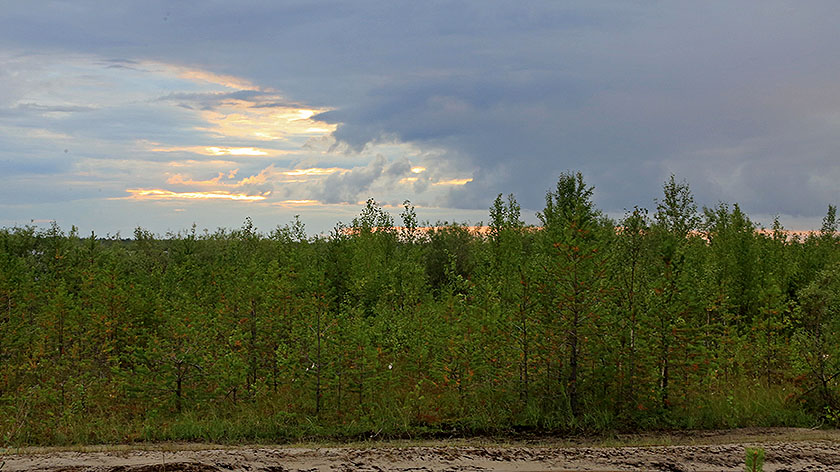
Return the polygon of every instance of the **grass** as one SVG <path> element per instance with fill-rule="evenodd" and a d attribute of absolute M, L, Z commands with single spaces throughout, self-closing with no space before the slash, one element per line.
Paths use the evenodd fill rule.
<path fill-rule="evenodd" d="M 236 449 L 244 446 L 298 449 L 314 449 L 328 447 L 342 447 L 354 449 L 425 447 L 547 448 L 600 447 L 643 447 L 688 445 L 763 444 L 778 442 L 825 441 L 840 442 L 840 430 L 818 430 L 802 428 L 745 428 L 732 430 L 663 432 L 616 435 L 608 437 L 568 438 L 546 437 L 524 441 L 514 438 L 492 437 L 457 438 L 444 440 L 424 439 L 359 440 L 353 441 L 323 440 L 313 441 L 305 440 L 279 444 L 273 442 L 241 444 L 229 443 L 163 441 L 159 442 L 139 442 L 127 444 L 68 445 L 60 446 L 35 446 L 0 448 L 0 455 L 39 454 L 59 452 L 83 452 L 87 453 L 143 450 L 163 452 L 220 449 Z"/>
<path fill-rule="evenodd" d="M 547 437 L 564 436 L 574 443 L 616 442 L 611 445 L 657 437 L 669 442 L 683 436 L 707 439 L 706 431 L 715 429 L 781 427 L 810 427 L 818 424 L 818 419 L 805 413 L 799 404 L 786 401 L 787 392 L 780 388 L 757 388 L 753 385 L 745 385 L 691 399 L 684 408 L 677 404 L 670 409 L 633 411 L 630 417 L 617 417 L 612 411 L 587 404 L 583 414 L 574 419 L 560 407 L 545 411 L 532 405 L 514 414 L 503 409 L 475 408 L 456 417 L 444 418 L 433 422 L 420 422 L 400 408 L 375 408 L 363 415 L 346 416 L 328 415 L 320 417 L 285 412 L 270 401 L 242 402 L 236 405 L 205 405 L 176 414 L 165 409 L 144 412 L 138 408 L 135 413 L 119 415 L 97 410 L 53 416 L 48 415 L 34 416 L 12 432 L 0 417 L 0 446 L 13 447 L 46 445 L 67 447 L 103 444 L 139 444 L 181 442 L 217 444 L 342 443 L 389 440 L 431 441 L 481 437 L 499 440 L 539 442 Z"/>
<path fill-rule="evenodd" d="M 785 400 L 788 392 L 781 388 L 759 388 L 749 385 L 742 385 L 725 392 L 711 393 L 699 402 L 699 408 L 695 408 L 682 417 L 682 422 L 679 426 L 686 429 L 702 429 L 748 427 L 795 426 L 816 425 L 816 419 L 804 411 L 797 405 Z"/>

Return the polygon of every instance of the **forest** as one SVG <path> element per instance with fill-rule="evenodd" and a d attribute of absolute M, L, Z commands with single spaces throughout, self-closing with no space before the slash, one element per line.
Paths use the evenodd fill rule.
<path fill-rule="evenodd" d="M 821 229 L 805 237 L 792 236 L 776 221 L 771 228 L 760 228 L 735 204 L 698 209 L 687 182 L 670 177 L 650 211 L 637 206 L 615 222 L 593 205 L 593 190 L 579 173 L 564 173 L 547 193 L 538 225 L 525 225 L 515 196 L 499 196 L 489 207 L 487 232 L 452 223 L 422 224 L 408 201 L 397 221 L 372 199 L 351 223 L 337 225 L 329 235 L 309 236 L 299 219 L 262 233 L 247 218 L 241 228 L 183 232 L 159 236 L 138 227 L 131 238 L 80 236 L 76 229 L 26 227 L 0 228 L 0 445 L 79 444 L 172 440 L 277 442 L 296 440 L 538 434 L 597 434 L 618 431 L 723 428 L 745 426 L 840 426 L 840 250 L 835 206 L 829 206 Z"/>

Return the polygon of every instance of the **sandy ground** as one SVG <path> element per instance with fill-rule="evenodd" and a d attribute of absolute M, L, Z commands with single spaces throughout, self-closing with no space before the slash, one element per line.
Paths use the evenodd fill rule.
<path fill-rule="evenodd" d="M 840 431 L 818 431 L 794 429 L 765 429 L 718 432 L 697 432 L 662 435 L 624 436 L 609 440 L 571 442 L 567 440 L 545 438 L 538 441 L 501 443 L 488 440 L 459 440 L 430 443 L 368 443 L 337 447 L 285 446 L 234 447 L 188 444 L 147 445 L 144 449 L 116 447 L 70 451 L 35 449 L 0 452 L 0 472 L 31 470 L 42 471 L 100 471 L 141 472 L 166 471 L 505 471 L 744 471 L 744 447 L 759 446 L 766 449 L 765 471 L 840 471 Z"/>

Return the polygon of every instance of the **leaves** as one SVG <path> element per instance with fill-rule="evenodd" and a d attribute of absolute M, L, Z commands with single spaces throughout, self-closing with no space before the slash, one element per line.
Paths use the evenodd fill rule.
<path fill-rule="evenodd" d="M 516 197 L 499 194 L 490 207 L 490 228 L 486 235 L 460 224 L 422 224 L 408 201 L 403 207 L 399 229 L 386 209 L 371 199 L 349 226 L 339 225 L 330 237 L 308 237 L 299 217 L 265 235 L 247 218 L 239 229 L 197 232 L 196 228 L 161 238 L 139 227 L 131 239 L 87 237 L 54 226 L 41 230 L 32 227 L 0 229 L 0 412 L 0 435 L 6 444 L 59 442 L 73 425 L 110 419 L 123 437 L 149 437 L 149 424 L 168 425 L 185 418 L 283 417 L 282 428 L 409 431 L 430 426 L 468 432 L 531 428 L 565 432 L 608 427 L 634 428 L 753 425 L 756 394 L 777 408 L 779 422 L 799 424 L 815 417 L 835 422 L 840 405 L 840 275 L 834 206 L 830 206 L 821 232 L 803 240 L 789 240 L 778 222 L 771 233 L 761 234 L 738 205 L 721 204 L 698 213 L 687 184 L 670 177 L 653 216 L 636 206 L 617 225 L 593 205 L 594 190 L 579 173 L 565 173 L 547 196 L 538 227 L 525 225 Z"/>

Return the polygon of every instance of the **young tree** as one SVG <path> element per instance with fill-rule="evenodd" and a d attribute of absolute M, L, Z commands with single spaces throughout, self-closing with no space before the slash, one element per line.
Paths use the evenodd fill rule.
<path fill-rule="evenodd" d="M 650 285 L 650 276 L 647 267 L 651 254 L 649 237 L 650 223 L 647 210 L 635 206 L 632 212 L 627 212 L 620 223 L 612 258 L 612 274 L 615 279 L 614 283 L 617 288 L 615 292 L 617 308 L 619 312 L 617 325 L 620 329 L 620 341 L 622 349 L 619 369 L 620 373 L 619 400 L 620 406 L 629 412 L 636 408 L 637 383 L 639 360 L 640 316 L 645 310 L 645 297 Z"/>
<path fill-rule="evenodd" d="M 659 382 L 660 406 L 664 409 L 670 408 L 670 384 L 672 377 L 673 352 L 676 347 L 676 334 L 684 325 L 689 308 L 693 286 L 689 269 L 688 254 L 691 240 L 696 239 L 695 232 L 700 224 L 696 206 L 688 185 L 685 181 L 678 183 L 672 174 L 663 187 L 663 199 L 658 201 L 651 232 L 658 250 L 656 265 L 658 275 L 654 281 L 653 299 L 651 301 L 653 329 L 658 346 L 657 365 Z"/>
<path fill-rule="evenodd" d="M 840 357 L 837 352 L 837 347 L 840 343 L 840 264 L 833 264 L 819 273 L 818 277 L 800 292 L 801 308 L 798 321 L 800 328 L 793 337 L 801 369 L 810 381 L 803 396 L 816 392 L 818 400 L 812 406 L 819 410 L 827 407 L 836 413 L 840 407 L 840 396 L 837 391 L 840 386 Z"/>
<path fill-rule="evenodd" d="M 499 193 L 490 209 L 490 260 L 481 283 L 497 304 L 505 332 L 514 335 L 518 351 L 515 355 L 518 374 L 518 383 L 517 388 L 522 406 L 527 407 L 530 401 L 532 352 L 535 333 L 534 319 L 535 293 L 534 285 L 535 273 L 535 258 L 529 256 L 532 250 L 533 231 L 527 228 L 521 218 L 521 209 L 513 194 L 508 195 L 506 202 Z"/>
<path fill-rule="evenodd" d="M 548 278 L 544 289 L 547 295 L 548 318 L 545 322 L 559 333 L 563 333 L 567 361 L 562 378 L 571 418 L 577 418 L 580 413 L 581 362 L 589 347 L 585 344 L 598 325 L 597 318 L 601 316 L 606 278 L 605 265 L 608 255 L 605 246 L 607 235 L 613 232 L 613 225 L 605 220 L 592 201 L 593 188 L 586 185 L 581 174 L 563 173 L 559 178 L 555 190 L 546 193 L 546 207 L 537 215 L 543 225 L 543 235 L 550 265 L 546 267 Z"/>

